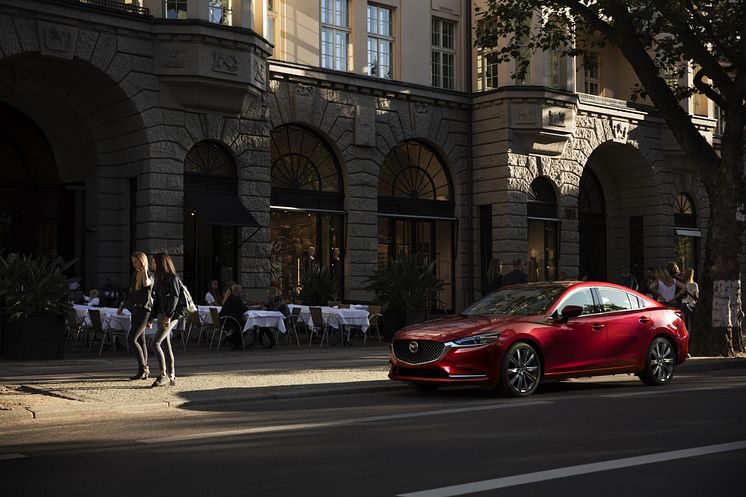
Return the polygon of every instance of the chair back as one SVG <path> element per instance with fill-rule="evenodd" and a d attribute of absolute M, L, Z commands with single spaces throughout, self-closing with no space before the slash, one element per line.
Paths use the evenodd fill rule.
<path fill-rule="evenodd" d="M 80 325 L 77 320 L 77 315 L 75 311 L 71 309 L 65 313 L 66 315 L 66 321 L 68 326 L 70 330 L 74 330 L 78 329 Z"/>
<path fill-rule="evenodd" d="M 201 326 L 201 322 L 198 310 L 194 312 L 190 313 L 187 314 L 187 318 L 186 320 L 189 325 L 197 327 Z"/>
<path fill-rule="evenodd" d="M 103 332 L 103 327 L 101 315 L 101 311 L 94 309 L 89 309 L 89 314 L 92 327 L 95 332 Z"/>
<path fill-rule="evenodd" d="M 220 319 L 219 312 L 216 308 L 212 307 L 210 307 L 210 315 L 213 326 L 218 327 L 220 327 Z"/>
<path fill-rule="evenodd" d="M 371 315 L 381 314 L 381 311 L 382 307 L 377 305 L 369 305 L 368 308 L 369 315 L 373 316 Z"/>
<path fill-rule="evenodd" d="M 300 316 L 301 310 L 302 310 L 301 307 L 294 307 L 291 312 L 291 315 L 296 317 L 296 318 Z"/>
<path fill-rule="evenodd" d="M 310 307 L 309 309 L 312 321 L 315 328 L 321 328 L 325 327 L 325 323 L 321 307 Z"/>

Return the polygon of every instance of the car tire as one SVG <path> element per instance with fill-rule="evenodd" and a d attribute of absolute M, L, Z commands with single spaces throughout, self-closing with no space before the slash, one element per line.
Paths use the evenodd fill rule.
<path fill-rule="evenodd" d="M 667 339 L 660 337 L 656 337 L 651 343 L 645 357 L 645 368 L 639 377 L 646 385 L 653 386 L 660 386 L 669 383 L 673 377 L 676 363 L 676 353 L 672 343 Z"/>
<path fill-rule="evenodd" d="M 499 391 L 504 395 L 511 397 L 521 397 L 528 396 L 534 393 L 538 386 L 541 378 L 542 366 L 539 356 L 535 348 L 531 344 L 524 342 L 516 342 L 504 354 L 501 366 L 500 376 Z"/>

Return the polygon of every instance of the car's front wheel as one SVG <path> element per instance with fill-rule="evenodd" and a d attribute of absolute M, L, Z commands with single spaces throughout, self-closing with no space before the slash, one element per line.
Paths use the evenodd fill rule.
<path fill-rule="evenodd" d="M 672 343 L 668 340 L 661 337 L 656 337 L 651 343 L 647 352 L 644 372 L 639 375 L 640 379 L 646 384 L 652 386 L 659 386 L 667 383 L 673 378 L 676 361 L 676 355 Z"/>
<path fill-rule="evenodd" d="M 523 342 L 517 342 L 510 347 L 505 354 L 502 362 L 499 388 L 500 392 L 507 396 L 518 397 L 531 395 L 538 387 L 541 375 L 541 362 L 538 353 L 531 344 Z"/>

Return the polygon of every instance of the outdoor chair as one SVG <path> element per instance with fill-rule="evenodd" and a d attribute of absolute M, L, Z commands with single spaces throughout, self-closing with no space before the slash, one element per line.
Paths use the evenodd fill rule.
<path fill-rule="evenodd" d="M 78 323 L 77 314 L 74 310 L 70 309 L 65 313 L 66 321 L 66 341 L 73 340 L 73 344 L 76 345 L 81 334 L 86 333 L 90 331 L 90 326 L 84 325 L 84 321 L 82 320 Z"/>
<path fill-rule="evenodd" d="M 104 324 L 101 315 L 101 311 L 96 309 L 89 309 L 89 313 L 92 330 L 92 337 L 89 346 L 90 351 L 97 335 L 101 334 L 101 343 L 98 356 L 100 357 L 108 338 L 110 339 L 112 348 L 116 345 L 115 341 L 117 337 L 120 337 L 124 343 L 128 354 L 129 354 L 129 349 L 126 337 L 127 330 L 120 328 L 114 328 L 108 323 Z"/>
<path fill-rule="evenodd" d="M 211 309 L 211 313 L 213 321 L 212 330 L 209 348 L 212 348 L 216 332 L 218 335 L 218 341 L 216 345 L 216 352 L 220 348 L 224 335 L 227 335 L 227 332 L 232 329 L 234 333 L 240 333 L 242 349 L 245 350 L 245 344 L 242 324 L 238 320 L 231 316 L 227 316 L 219 317 L 217 309 Z"/>
<path fill-rule="evenodd" d="M 381 306 L 370 305 L 368 309 L 369 313 L 369 327 L 368 331 L 365 335 L 364 340 L 364 344 L 367 344 L 367 338 L 370 333 L 371 337 L 374 331 L 376 335 L 380 344 L 382 340 L 381 337 L 381 330 L 383 326 L 383 317 L 381 313 Z"/>
<path fill-rule="evenodd" d="M 340 333 L 340 339 L 343 331 L 339 323 L 336 328 L 330 325 L 336 318 L 333 316 L 329 316 L 326 320 L 324 318 L 321 307 L 310 307 L 309 309 L 311 317 L 312 325 L 308 324 L 309 334 L 309 347 L 311 346 L 314 336 L 321 336 L 320 347 L 323 347 L 325 339 L 329 345 L 331 342 L 331 335 L 336 331 Z"/>
<path fill-rule="evenodd" d="M 298 332 L 298 322 L 300 317 L 298 312 L 285 317 L 283 319 L 285 325 L 288 344 L 292 341 L 292 337 L 294 333 L 298 347 L 300 347 L 300 342 Z M 279 344 L 279 331 L 276 343 Z M 300 311 L 300 307 L 296 310 Z"/>
<path fill-rule="evenodd" d="M 197 338 L 197 343 L 198 345 L 203 333 L 204 325 L 201 319 L 198 310 L 189 314 L 185 317 L 185 326 L 181 333 L 181 341 L 185 352 L 193 330 L 197 329 L 198 333 Z"/>

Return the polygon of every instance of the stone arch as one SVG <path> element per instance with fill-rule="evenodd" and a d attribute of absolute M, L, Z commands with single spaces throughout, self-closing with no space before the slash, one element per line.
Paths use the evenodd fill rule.
<path fill-rule="evenodd" d="M 76 256 L 81 260 L 74 269 L 75 275 L 83 278 L 86 285 L 97 286 L 111 276 L 124 283 L 129 272 L 128 255 L 133 244 L 125 233 L 130 233 L 131 187 L 136 176 L 146 170 L 153 154 L 154 131 L 146 129 L 141 113 L 152 99 L 156 89 L 153 76 L 134 70 L 136 56 L 118 51 L 119 35 L 88 28 L 39 21 L 20 11 L 16 16 L 0 16 L 5 36 L 0 44 L 0 78 L 4 83 L 0 89 L 0 100 L 22 112 L 42 131 L 53 151 L 61 182 L 76 191 L 76 205 L 85 205 L 86 219 L 78 219 L 76 226 Z M 12 23 L 17 29 L 6 29 Z"/>

